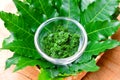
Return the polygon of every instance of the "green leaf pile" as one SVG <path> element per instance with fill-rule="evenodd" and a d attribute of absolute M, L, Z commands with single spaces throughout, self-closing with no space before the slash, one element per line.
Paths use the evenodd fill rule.
<path fill-rule="evenodd" d="M 0 17 L 4 22 L 5 27 L 11 32 L 11 34 L 8 38 L 4 39 L 2 49 L 8 49 L 14 52 L 14 56 L 10 58 L 6 61 L 6 69 L 10 67 L 12 64 L 16 65 L 15 71 L 22 69 L 27 66 L 33 66 L 37 65 L 41 67 L 40 75 L 39 76 L 39 80 L 61 80 L 65 77 L 77 74 L 78 73 L 83 71 L 90 72 L 97 71 L 99 68 L 96 64 L 95 58 L 102 52 L 106 51 L 107 49 L 111 49 L 119 45 L 120 45 L 120 42 L 117 41 L 109 38 L 111 36 L 117 31 L 120 25 L 120 22 L 113 20 L 113 16 L 112 16 L 115 12 L 117 8 L 118 4 L 118 0 L 22 0 L 24 1 L 16 0 L 12 0 L 15 4 L 18 11 L 16 14 L 9 13 L 2 11 L 0 13 Z M 80 22 L 84 27 L 87 33 L 88 37 L 88 44 L 86 49 L 82 56 L 78 59 L 72 63 L 64 66 L 58 66 L 51 63 L 47 61 L 40 56 L 35 48 L 34 43 L 34 35 L 36 30 L 39 26 L 41 23 L 50 18 L 55 17 L 61 17 L 59 16 L 68 17 L 74 19 Z"/>

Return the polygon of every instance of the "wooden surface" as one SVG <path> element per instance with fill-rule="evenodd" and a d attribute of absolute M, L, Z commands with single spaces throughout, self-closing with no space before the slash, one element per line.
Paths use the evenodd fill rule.
<path fill-rule="evenodd" d="M 96 72 L 92 73 L 88 73 L 82 80 L 120 80 L 120 47 L 116 47 L 118 48 L 115 48 L 106 52 L 105 53 L 98 63 L 99 67 L 100 65 L 100 70 Z M 12 56 L 13 54 L 12 52 L 8 51 L 1 51 L 0 54 L 0 80 L 37 80 L 37 77 L 39 72 L 36 67 L 28 67 L 15 73 L 12 72 L 14 68 L 14 66 L 11 67 L 5 71 L 4 72 L 5 63 L 6 59 Z M 0 10 L 4 10 L 8 12 L 14 12 L 12 13 L 16 12 L 16 8 L 15 10 L 13 3 L 10 3 L 6 5 L 5 3 L 6 3 L 5 1 L 9 2 L 11 0 L 4 0 L 0 0 Z M 0 48 L 1 46 L 1 45 L 3 38 L 8 37 L 9 33 L 5 28 L 4 29 L 3 23 L 4 22 L 0 21 Z M 112 37 L 119 40 L 120 40 L 120 30 Z M 5 7 L 3 7 L 2 9 L 1 4 Z M 4 5 L 3 5 L 2 1 L 4 2 Z M 79 80 L 81 79 L 76 79 Z"/>

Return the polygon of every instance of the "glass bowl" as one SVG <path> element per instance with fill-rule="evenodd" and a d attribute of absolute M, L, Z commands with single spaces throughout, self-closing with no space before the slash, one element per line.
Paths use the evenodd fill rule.
<path fill-rule="evenodd" d="M 87 34 L 85 30 L 81 24 L 77 21 L 73 19 L 65 17 L 54 17 L 56 18 L 52 18 L 47 20 L 40 25 L 37 30 L 34 37 L 34 43 L 37 50 L 42 57 L 48 61 L 54 64 L 59 65 L 66 65 L 71 63 L 80 57 L 84 51 L 87 45 Z M 55 30 L 56 26 L 57 26 L 61 25 L 67 27 L 70 32 L 73 33 L 79 34 L 80 36 L 78 49 L 72 56 L 64 58 L 54 58 L 50 56 L 47 55 L 44 51 L 42 47 L 42 45 L 45 45 L 41 43 L 41 41 L 46 34 L 52 30 L 53 31 Z"/>

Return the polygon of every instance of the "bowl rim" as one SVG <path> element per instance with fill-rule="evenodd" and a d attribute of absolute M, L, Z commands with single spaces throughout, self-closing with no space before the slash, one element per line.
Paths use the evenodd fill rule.
<path fill-rule="evenodd" d="M 43 58 L 52 63 L 58 65 L 66 65 L 71 63 L 80 57 L 83 53 L 87 45 L 87 40 L 88 40 L 86 31 L 85 30 L 83 26 L 77 21 L 73 19 L 66 17 L 53 17 L 55 18 L 51 18 L 43 22 L 38 28 L 35 33 L 34 38 L 34 43 L 36 48 L 38 52 Z M 39 35 L 43 28 L 50 23 L 56 21 L 57 20 L 64 20 L 72 22 L 81 30 L 83 38 L 82 44 L 82 47 L 79 47 L 81 46 L 79 43 L 79 46 L 78 51 L 73 55 L 69 57 L 65 58 L 59 58 L 61 59 L 51 57 L 49 56 L 41 50 L 38 39 L 39 37 Z"/>

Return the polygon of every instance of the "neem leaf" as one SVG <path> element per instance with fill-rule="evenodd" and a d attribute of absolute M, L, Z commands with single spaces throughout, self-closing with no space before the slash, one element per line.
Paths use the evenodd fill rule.
<path fill-rule="evenodd" d="M 12 65 L 16 65 L 18 62 L 20 58 L 20 56 L 14 55 L 10 58 L 8 58 L 6 62 L 5 69 L 7 69 Z"/>
<path fill-rule="evenodd" d="M 97 55 L 101 52 L 103 52 L 107 49 L 111 49 L 117 46 L 119 46 L 120 42 L 119 42 L 115 40 L 105 40 L 107 41 L 96 42 L 98 41 L 92 42 L 90 42 L 86 49 L 85 53 L 95 55 Z M 96 47 L 95 48 L 95 46 L 96 46 Z"/>
<path fill-rule="evenodd" d="M 38 65 L 43 68 L 48 68 L 53 66 L 54 65 L 50 63 L 42 60 L 37 60 L 25 57 L 20 56 L 22 57 L 18 56 L 20 58 L 17 64 L 16 65 L 15 69 L 13 70 L 16 71 L 17 71 L 26 67 L 27 66 L 34 66 Z"/>
<path fill-rule="evenodd" d="M 18 39 L 27 39 L 29 37 L 34 37 L 34 33 L 33 35 L 32 32 L 30 28 L 31 27 L 26 26 L 26 25 L 23 18 L 18 16 L 14 14 L 4 12 L 0 12 L 0 18 L 6 22 L 4 23 L 6 28 L 12 33 L 13 33 L 14 37 Z"/>
<path fill-rule="evenodd" d="M 30 27 L 32 27 L 32 30 L 35 31 L 42 22 L 52 17 L 58 16 L 57 15 L 57 11 L 52 7 L 52 3 L 51 0 L 44 0 L 46 1 L 42 0 L 28 0 L 25 2 L 24 2 L 17 0 L 13 0 L 18 10 L 20 17 L 21 15 L 24 19 L 25 24 L 27 24 L 27 26 L 31 29 Z M 32 3 L 29 3 L 30 2 Z"/>
<path fill-rule="evenodd" d="M 47 18 L 45 19 L 48 19 L 52 17 L 54 17 L 58 14 L 56 10 L 54 8 L 51 0 L 44 0 L 46 1 L 42 0 L 37 0 L 39 1 L 35 0 L 37 1 L 33 0 L 28 0 L 26 1 L 31 1 L 30 5 L 34 5 L 33 8 L 35 5 L 35 9 L 39 8 L 37 9 L 42 10 L 37 12 L 40 12 L 45 15 L 42 15 Z"/>
<path fill-rule="evenodd" d="M 23 18 L 18 16 L 14 14 L 4 12 L 0 12 L 0 15 L 1 19 L 5 21 L 5 25 L 8 30 L 12 33 L 10 37 L 5 39 L 3 43 L 3 49 L 9 49 L 17 54 L 22 55 L 20 56 L 25 56 L 29 57 L 27 56 L 38 59 L 39 57 L 40 59 L 40 56 L 36 50 L 33 43 L 35 42 L 33 40 L 34 36 L 33 32 L 32 32 L 30 27 L 28 27 L 26 23 L 25 23 Z"/>
<path fill-rule="evenodd" d="M 86 10 L 89 5 L 96 1 L 97 0 L 81 0 L 81 9 L 82 11 Z"/>
<path fill-rule="evenodd" d="M 90 62 L 81 64 L 80 68 L 81 70 L 89 72 L 89 71 L 92 72 L 96 71 L 100 68 L 96 65 L 96 62 L 93 58 Z"/>
<path fill-rule="evenodd" d="M 96 61 L 93 59 L 89 61 L 89 62 L 81 64 L 75 64 L 71 66 L 70 65 L 70 70 L 71 70 L 75 71 L 73 70 L 80 71 L 80 70 L 83 71 L 89 72 L 87 71 L 91 72 L 96 71 L 100 68 L 96 65 Z"/>
<path fill-rule="evenodd" d="M 38 79 L 39 80 L 63 80 L 63 78 L 61 78 L 57 77 L 59 73 L 58 71 L 54 70 L 50 69 L 52 70 L 45 69 L 41 69 Z M 55 77 L 56 77 L 56 78 L 55 79 Z"/>
<path fill-rule="evenodd" d="M 100 22 L 102 21 L 96 21 L 98 22 L 93 22 L 86 25 L 85 27 L 88 37 L 90 41 L 95 41 L 99 40 L 97 41 L 108 39 L 108 37 L 112 35 L 117 31 L 120 26 L 120 22 L 118 21 L 113 21 L 107 22 L 109 21 Z"/>
<path fill-rule="evenodd" d="M 88 61 L 93 57 L 91 56 L 98 55 L 102 52 L 103 52 L 108 49 L 111 49 L 115 47 L 120 45 L 120 42 L 119 42 L 115 40 L 105 40 L 107 41 L 102 41 L 100 42 L 96 41 L 90 42 L 92 41 L 89 42 L 87 47 L 85 51 L 81 57 L 77 60 L 74 62 L 83 63 Z"/>
<path fill-rule="evenodd" d="M 53 17 L 54 15 L 54 18 L 57 14 L 56 10 L 55 10 L 53 6 L 52 8 L 52 4 L 51 0 L 39 0 L 39 3 L 42 9 L 44 15 L 45 14 L 47 18 L 47 19 Z M 33 1 L 34 3 L 34 0 Z"/>
<path fill-rule="evenodd" d="M 31 31 L 35 31 L 36 29 L 40 24 L 41 23 L 42 23 L 44 18 L 43 18 L 41 9 L 35 7 L 37 6 L 33 5 L 30 5 L 27 3 L 22 2 L 19 0 L 13 0 L 17 8 L 19 17 L 22 17 L 24 22 L 26 23 L 22 24 L 26 27 L 30 27 L 28 28 L 33 30 Z"/>
<path fill-rule="evenodd" d="M 80 17 L 79 18 L 80 12 L 80 11 L 77 1 L 73 0 L 62 0 L 61 2 L 61 6 L 57 5 L 59 6 L 59 15 L 62 16 L 63 16 L 75 19 L 79 21 Z"/>
<path fill-rule="evenodd" d="M 110 16 L 114 13 L 116 8 L 118 5 L 118 4 L 117 0 L 96 0 L 96 2 L 90 5 L 85 11 L 81 13 L 80 18 L 81 16 L 80 21 L 83 25 L 85 25 L 91 22 L 99 21 L 103 21 L 107 20 L 110 21 L 111 20 Z"/>
<path fill-rule="evenodd" d="M 21 56 L 32 57 L 30 58 L 36 59 L 40 59 L 41 57 L 36 50 L 34 44 L 33 37 L 28 39 L 29 40 L 19 40 L 21 39 L 17 40 L 13 40 L 12 38 L 14 37 L 11 36 L 7 38 L 6 38 L 3 43 L 2 48 L 4 49 L 8 49 L 14 52 L 16 53 L 14 54 L 17 54 Z"/>
<path fill-rule="evenodd" d="M 34 59 L 27 57 L 21 56 L 17 54 L 14 54 L 14 56 L 10 58 L 6 61 L 6 70 L 8 68 L 12 65 L 16 65 L 15 69 L 13 70 L 16 71 L 17 71 L 26 67 L 27 66 L 34 66 L 38 65 L 43 68 L 47 68 L 52 67 L 50 68 L 54 67 L 54 65 L 50 63 L 45 61 L 44 59 L 44 61 L 40 59 L 36 60 L 38 59 Z"/>
<path fill-rule="evenodd" d="M 39 73 L 38 80 L 51 80 L 51 78 L 49 72 L 41 68 L 40 75 Z"/>

